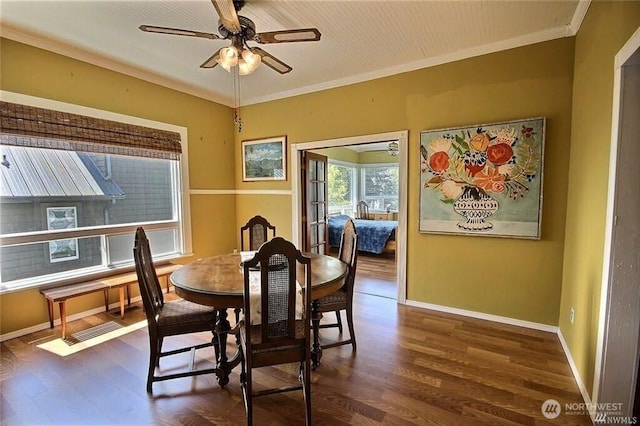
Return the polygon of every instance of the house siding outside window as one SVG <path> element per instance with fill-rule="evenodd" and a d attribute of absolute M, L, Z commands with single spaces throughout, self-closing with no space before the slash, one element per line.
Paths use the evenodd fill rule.
<path fill-rule="evenodd" d="M 149 158 L 132 155 L 117 155 L 110 153 L 88 152 L 7 145 L 6 132 L 0 131 L 0 156 L 5 160 L 0 167 L 2 178 L 0 190 L 0 231 L 2 243 L 0 247 L 0 291 L 68 281 L 72 277 L 103 274 L 107 271 L 133 267 L 133 235 L 137 226 L 144 226 L 149 236 L 155 258 L 159 260 L 179 256 L 191 250 L 186 241 L 191 241 L 181 217 L 189 206 L 184 204 L 182 176 L 187 172 L 179 159 Z M 54 238 L 47 239 L 48 232 L 63 231 Z M 63 215 L 70 216 L 56 218 L 51 215 Z M 52 220 L 58 223 L 51 227 Z"/>

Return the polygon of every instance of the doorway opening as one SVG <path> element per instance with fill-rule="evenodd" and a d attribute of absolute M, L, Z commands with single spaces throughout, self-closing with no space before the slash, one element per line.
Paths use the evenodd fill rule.
<path fill-rule="evenodd" d="M 640 145 L 636 136 L 640 131 L 640 28 L 615 57 L 614 97 L 612 138 L 605 243 L 605 252 L 598 338 L 594 379 L 594 403 L 621 403 L 621 416 L 640 415 L 640 396 L 637 391 L 640 378 L 640 259 L 637 254 L 640 237 L 640 201 L 637 183 L 640 179 L 640 172 L 637 167 L 640 157 Z"/>
<path fill-rule="evenodd" d="M 292 233 L 294 241 L 301 245 L 303 234 L 301 213 L 303 209 L 301 174 L 302 165 L 301 158 L 302 152 L 331 148 L 351 146 L 362 146 L 383 141 L 398 141 L 398 193 L 397 226 L 395 233 L 395 270 L 397 286 L 395 290 L 395 298 L 398 303 L 406 304 L 406 233 L 407 211 L 407 144 L 408 130 L 328 140 L 309 142 L 296 144 L 291 147 L 292 171 L 292 210 L 293 226 Z M 359 272 L 362 265 L 359 260 Z"/>

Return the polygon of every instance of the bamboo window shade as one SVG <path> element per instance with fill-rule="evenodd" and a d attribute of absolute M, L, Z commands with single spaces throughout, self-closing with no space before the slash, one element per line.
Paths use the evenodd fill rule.
<path fill-rule="evenodd" d="M 17 146 L 65 150 L 177 160 L 181 153 L 181 138 L 179 133 L 124 123 L 42 108 L 0 101 L 0 144 Z"/>

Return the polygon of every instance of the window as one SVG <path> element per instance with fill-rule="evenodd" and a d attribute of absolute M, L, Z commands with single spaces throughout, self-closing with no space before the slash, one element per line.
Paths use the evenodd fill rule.
<path fill-rule="evenodd" d="M 116 122 L 94 117 L 101 114 L 112 117 L 116 115 L 85 109 L 95 116 L 82 116 L 65 112 L 2 102 L 3 127 L 0 136 L 0 176 L 2 180 L 0 186 L 0 292 L 50 283 L 62 283 L 79 276 L 99 275 L 112 270 L 132 268 L 134 234 L 137 226 L 144 226 L 150 241 L 155 261 L 168 259 L 190 252 L 190 229 L 182 218 L 188 211 L 188 195 L 183 196 L 185 153 L 179 141 L 185 137 L 185 129 L 118 115 L 119 120 L 130 122 Z M 33 126 L 54 121 L 77 124 L 81 119 L 100 129 L 100 136 L 106 141 L 97 141 L 92 129 L 81 129 L 78 134 L 60 136 L 55 128 L 33 131 Z M 18 128 L 31 115 L 39 121 L 27 129 Z M 69 106 L 72 110 L 85 112 L 84 108 Z M 14 128 L 9 122 L 16 116 Z M 116 125 L 118 131 L 108 133 Z"/>
<path fill-rule="evenodd" d="M 46 209 L 48 229 L 68 229 L 77 227 L 77 216 L 76 207 L 55 207 Z M 78 245 L 78 239 L 66 239 L 64 240 L 57 240 L 49 242 L 49 258 L 50 262 L 56 262 L 74 260 L 79 258 L 77 243 Z"/>
<path fill-rule="evenodd" d="M 398 210 L 399 176 L 399 168 L 397 163 L 371 164 L 364 164 L 358 165 L 329 159 L 328 174 L 328 182 L 329 214 L 345 214 L 353 216 L 357 202 L 363 199 L 369 205 L 369 209 L 375 211 Z"/>
<path fill-rule="evenodd" d="M 361 165 L 361 183 L 362 199 L 368 204 L 369 210 L 378 211 L 384 211 L 388 209 L 394 211 L 398 210 L 399 169 L 397 164 L 377 164 L 373 165 Z"/>
<path fill-rule="evenodd" d="M 328 208 L 329 214 L 342 214 L 353 215 L 354 208 L 357 198 L 356 192 L 357 188 L 356 182 L 357 178 L 355 166 L 348 163 L 344 163 L 333 160 L 329 160 L 328 171 L 328 199 L 329 203 Z"/>

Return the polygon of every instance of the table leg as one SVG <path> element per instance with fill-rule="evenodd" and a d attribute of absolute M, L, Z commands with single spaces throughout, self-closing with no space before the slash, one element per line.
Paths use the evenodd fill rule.
<path fill-rule="evenodd" d="M 228 363 L 226 350 L 227 336 L 230 329 L 230 324 L 227 318 L 227 309 L 217 310 L 217 320 L 215 326 L 215 332 L 217 336 L 218 344 L 218 348 L 216 352 L 217 359 L 216 368 L 217 369 L 216 373 L 219 386 L 224 387 L 229 381 L 229 374 L 231 369 Z"/>
<path fill-rule="evenodd" d="M 322 318 L 322 313 L 320 310 L 318 301 L 314 300 L 312 303 L 312 315 L 313 337 L 313 342 L 311 351 L 312 367 L 315 370 L 320 363 L 320 360 L 322 356 L 322 349 L 319 343 L 319 325 Z"/>
<path fill-rule="evenodd" d="M 242 309 L 240 308 L 235 308 L 234 311 L 235 315 L 236 325 L 239 324 L 240 320 L 240 314 L 242 311 Z M 240 336 L 239 329 L 238 332 L 236 334 L 236 344 L 240 349 Z"/>
<path fill-rule="evenodd" d="M 220 356 L 219 336 L 215 329 L 215 325 L 214 323 L 214 327 L 212 330 L 212 345 L 214 349 L 216 362 L 217 363 Z M 217 317 L 217 310 L 216 312 L 216 319 Z"/>

